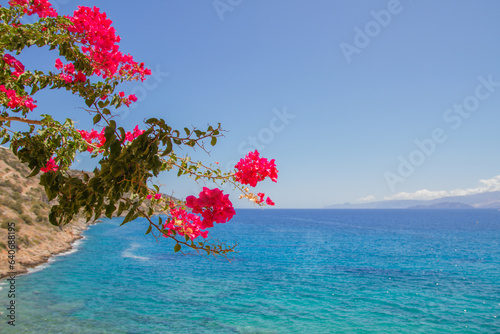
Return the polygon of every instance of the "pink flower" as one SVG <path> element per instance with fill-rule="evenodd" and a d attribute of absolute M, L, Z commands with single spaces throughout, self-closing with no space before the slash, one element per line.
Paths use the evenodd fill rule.
<path fill-rule="evenodd" d="M 75 74 L 75 68 L 73 63 L 69 63 L 65 65 L 62 62 L 59 58 L 57 59 L 56 60 L 55 65 L 56 69 L 58 69 L 62 71 L 58 76 L 68 84 L 76 82 L 85 82 L 87 78 L 83 72 L 79 71 Z"/>
<path fill-rule="evenodd" d="M 154 195 L 154 198 L 158 200 L 162 197 L 162 195 L 158 193 Z"/>
<path fill-rule="evenodd" d="M 57 171 L 59 167 L 58 166 L 53 159 L 54 158 L 50 158 L 47 163 L 46 165 L 47 166 L 40 169 L 40 170 L 45 173 L 52 171 Z"/>
<path fill-rule="evenodd" d="M 136 96 L 133 94 L 132 94 L 128 96 L 129 101 L 136 102 L 138 100 Z"/>
<path fill-rule="evenodd" d="M 21 107 L 25 107 L 31 110 L 29 111 L 31 111 L 36 107 L 37 107 L 34 103 L 35 101 L 30 97 L 32 96 L 19 96 L 15 90 L 6 88 L 5 85 L 0 85 L 0 92 L 6 93 L 5 94 L 8 100 L 7 105 L 8 107 L 13 109 Z"/>
<path fill-rule="evenodd" d="M 235 215 L 235 211 L 229 198 L 229 195 L 224 195 L 222 191 L 216 188 L 214 189 L 209 189 L 204 187 L 202 192 L 199 193 L 199 197 L 189 196 L 186 199 L 186 206 L 192 209 L 193 213 L 197 214 L 201 214 L 203 218 L 202 223 L 202 229 L 213 227 L 213 223 L 225 223 L 231 219 Z"/>
<path fill-rule="evenodd" d="M 65 64 L 63 68 L 64 72 L 65 72 L 69 74 L 74 74 L 75 70 L 74 65 L 73 63 L 68 63 L 66 66 Z"/>
<path fill-rule="evenodd" d="M 75 80 L 79 82 L 84 82 L 86 81 L 86 77 L 80 70 L 76 76 L 75 75 Z"/>
<path fill-rule="evenodd" d="M 259 193 L 257 194 L 259 197 L 259 203 L 261 203 L 265 200 L 264 199 L 265 194 L 263 193 Z"/>
<path fill-rule="evenodd" d="M 169 229 L 168 235 L 172 235 L 172 231 L 176 231 L 179 235 L 183 236 L 187 235 L 192 241 L 199 236 L 201 236 L 206 239 L 208 235 L 208 231 L 202 231 L 201 222 L 199 216 L 191 213 L 189 213 L 182 209 L 171 209 L 170 213 L 171 217 L 166 222 L 164 225 L 164 229 Z M 167 237 L 166 235 L 163 236 Z"/>
<path fill-rule="evenodd" d="M 68 83 L 72 83 L 73 81 L 73 77 L 70 75 L 61 73 L 60 75 L 59 73 L 59 77 L 63 80 Z"/>
<path fill-rule="evenodd" d="M 111 26 L 112 21 L 106 17 L 106 13 L 101 13 L 99 8 L 95 7 L 92 8 L 83 6 L 79 6 L 78 10 L 74 12 L 73 16 L 69 18 L 72 24 L 67 27 L 68 31 L 73 34 L 82 44 L 81 50 L 89 59 L 94 69 L 93 74 L 102 76 L 104 79 L 116 76 L 128 77 L 132 79 L 144 81 L 146 75 L 151 75 L 151 70 L 144 67 L 144 63 L 138 63 L 134 61 L 132 56 L 126 55 L 119 51 L 118 43 L 120 42 L 120 37 L 115 34 L 115 29 Z"/>
<path fill-rule="evenodd" d="M 268 197 L 267 196 L 266 203 L 268 205 L 273 206 L 276 204 Z"/>
<path fill-rule="evenodd" d="M 63 64 L 61 60 L 59 59 L 61 58 L 57 58 L 55 62 L 55 65 L 56 69 L 61 70 L 63 68 Z"/>
<path fill-rule="evenodd" d="M 6 53 L 3 57 L 4 62 L 14 69 L 15 71 L 11 73 L 14 77 L 18 78 L 20 75 L 24 73 L 25 69 L 24 65 L 22 63 L 12 56 Z"/>
<path fill-rule="evenodd" d="M 150 194 L 146 196 L 147 199 L 151 199 L 152 197 L 152 195 Z"/>
<path fill-rule="evenodd" d="M 125 141 L 132 141 L 141 135 L 146 131 L 142 130 L 141 131 L 138 127 L 138 125 L 137 124 L 136 126 L 133 131 L 134 132 L 126 132 L 125 137 Z"/>
<path fill-rule="evenodd" d="M 105 128 L 103 128 L 100 133 L 92 129 L 90 133 L 84 130 L 77 130 L 80 134 L 82 138 L 83 139 L 89 144 L 95 146 L 99 148 L 105 144 L 106 140 L 104 133 L 105 133 Z M 93 146 L 88 146 L 87 149 L 88 152 L 93 152 L 94 150 Z"/>
<path fill-rule="evenodd" d="M 246 157 L 241 159 L 234 167 L 238 170 L 235 174 L 235 180 L 243 184 L 248 184 L 253 187 L 255 187 L 257 183 L 263 180 L 268 176 L 273 182 L 277 182 L 277 176 L 278 170 L 276 169 L 275 160 L 268 161 L 267 159 L 259 157 L 259 153 L 256 149 L 255 152 L 250 152 Z"/>
<path fill-rule="evenodd" d="M 24 7 L 24 12 L 29 15 L 36 14 L 41 18 L 49 16 L 52 17 L 56 17 L 57 13 L 51 6 L 48 0 L 33 0 L 32 2 L 28 0 L 10 0 L 8 5 L 15 6 L 20 6 Z"/>
<path fill-rule="evenodd" d="M 122 97 L 126 96 L 125 95 L 125 93 L 123 92 L 119 92 L 119 96 Z"/>

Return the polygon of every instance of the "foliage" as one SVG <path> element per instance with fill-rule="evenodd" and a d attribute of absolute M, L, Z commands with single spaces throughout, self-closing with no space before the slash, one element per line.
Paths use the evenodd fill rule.
<path fill-rule="evenodd" d="M 87 220 L 124 215 L 122 225 L 143 216 L 150 222 L 146 233 L 173 239 L 175 243 L 174 251 L 179 251 L 184 246 L 209 254 L 226 256 L 236 247 L 204 239 L 213 223 L 226 223 L 235 214 L 231 203 L 221 190 L 205 188 L 198 196 L 188 196 L 188 203 L 179 200 L 175 201 L 162 195 L 154 180 L 161 172 L 173 172 L 180 176 L 186 176 L 198 182 L 212 182 L 218 185 L 229 183 L 241 191 L 241 196 L 261 206 L 274 204 L 269 197 L 264 202 L 264 193 L 254 195 L 246 185 L 254 186 L 267 177 L 276 182 L 277 172 L 274 162 L 260 157 L 257 151 L 250 154 L 237 165 L 235 172 L 223 172 L 218 168 L 175 153 L 182 148 L 197 148 L 205 150 L 207 145 L 215 146 L 223 131 L 220 124 L 202 130 L 195 127 L 175 130 L 163 119 L 149 118 L 129 132 L 113 121 L 117 108 L 127 107 L 138 99 L 133 95 L 125 96 L 118 86 L 125 81 L 144 80 L 151 71 L 128 55 L 121 52 L 118 45 L 120 38 L 115 33 L 111 20 L 97 8 L 79 7 L 72 16 L 60 17 L 47 0 L 10 0 L 8 8 L 0 8 L 0 103 L 4 107 L 0 114 L 0 136 L 21 162 L 27 164 L 33 176 L 41 172 L 40 183 L 44 188 L 49 200 L 56 200 L 49 215 L 50 223 L 61 226 L 67 224 L 76 214 L 85 214 Z M 95 126 L 102 130 L 76 129 L 74 121 L 70 119 L 60 122 L 51 115 L 43 115 L 40 120 L 30 118 L 30 114 L 37 106 L 33 97 L 42 89 L 61 89 L 80 97 Z M 30 47 L 46 47 L 59 53 L 59 58 L 54 59 L 54 71 L 29 70 L 15 57 Z M 77 153 L 86 151 L 98 162 L 98 167 L 91 173 L 83 172 L 76 174 L 68 171 Z M 32 24 L 22 24 L 20 20 L 24 15 L 38 15 L 39 20 Z M 24 130 L 12 130 L 13 123 L 26 125 Z M 153 219 L 153 215 L 160 210 L 164 215 Z M 203 242 L 194 242 L 201 235 Z"/>
<path fill-rule="evenodd" d="M 26 224 L 31 225 L 33 224 L 33 220 L 29 215 L 24 213 L 24 214 L 21 215 L 21 218 Z"/>

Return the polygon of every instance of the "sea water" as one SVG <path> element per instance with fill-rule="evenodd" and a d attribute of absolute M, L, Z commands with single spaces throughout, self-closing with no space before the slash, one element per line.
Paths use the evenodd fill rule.
<path fill-rule="evenodd" d="M 500 212 L 493 210 L 240 210 L 230 223 L 217 225 L 210 233 L 220 240 L 239 243 L 231 262 L 224 259 L 174 253 L 172 241 L 144 234 L 148 226 L 145 220 L 137 220 L 120 227 L 120 219 L 107 220 L 90 228 L 76 251 L 56 258 L 42 269 L 16 278 L 16 327 L 7 325 L 8 287 L 4 281 L 0 294 L 0 333 L 322 333 L 500 333 Z"/>

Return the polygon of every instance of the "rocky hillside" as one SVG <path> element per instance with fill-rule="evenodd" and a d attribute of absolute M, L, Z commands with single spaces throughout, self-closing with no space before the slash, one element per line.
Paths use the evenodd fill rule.
<path fill-rule="evenodd" d="M 17 248 L 15 256 L 16 263 L 14 271 L 18 273 L 26 272 L 28 268 L 47 261 L 50 256 L 71 249 L 71 243 L 80 238 L 80 233 L 88 227 L 83 220 L 76 221 L 61 229 L 52 225 L 48 221 L 48 215 L 50 208 L 48 201 L 43 189 L 39 184 L 39 177 L 25 178 L 30 174 L 30 170 L 18 161 L 16 157 L 7 149 L 0 147 L 0 278 L 5 276 L 9 270 L 8 261 L 8 226 L 14 223 Z"/>

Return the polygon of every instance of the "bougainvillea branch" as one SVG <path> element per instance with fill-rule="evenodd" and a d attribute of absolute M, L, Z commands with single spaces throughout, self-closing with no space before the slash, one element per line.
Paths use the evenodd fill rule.
<path fill-rule="evenodd" d="M 152 234 L 158 241 L 160 236 L 173 241 L 176 253 L 183 247 L 202 253 L 225 256 L 235 251 L 235 246 L 213 241 L 208 230 L 216 224 L 228 223 L 236 213 L 228 195 L 217 187 L 229 182 L 245 198 L 259 206 L 274 205 L 273 201 L 262 193 L 248 189 L 267 178 L 276 183 L 278 173 L 274 161 L 261 157 L 258 151 L 251 152 L 237 163 L 233 171 L 226 172 L 198 161 L 194 161 L 187 155 L 181 158 L 175 152 L 180 149 L 199 149 L 208 152 L 206 147 L 215 145 L 224 132 L 220 124 L 202 130 L 193 126 L 175 130 L 162 119 L 151 118 L 128 129 L 118 127 L 115 120 L 118 108 L 126 108 L 138 100 L 135 95 L 126 95 L 119 87 L 125 81 L 144 80 L 152 71 L 119 48 L 120 39 L 106 14 L 96 7 L 78 7 L 72 15 L 63 17 L 58 15 L 48 0 L 11 0 L 8 7 L 0 7 L 0 104 L 4 107 L 0 114 L 0 137 L 3 144 L 9 144 L 13 153 L 32 170 L 31 176 L 41 173 L 40 180 L 50 201 L 54 201 L 49 218 L 52 224 L 61 226 L 67 224 L 77 215 L 84 215 L 88 220 L 106 217 L 123 216 L 122 225 L 143 216 L 150 224 L 145 234 Z M 36 93 L 45 89 L 63 90 L 80 97 L 95 126 L 91 129 L 77 129 L 73 120 L 67 119 L 62 122 L 49 115 L 41 115 L 40 121 L 26 117 L 37 108 Z M 163 195 L 155 182 L 157 175 L 166 172 L 176 172 L 179 177 L 186 176 L 197 182 L 212 183 L 215 187 L 204 186 L 202 191 L 183 200 Z M 16 57 L 31 46 L 47 47 L 58 52 L 51 63 L 52 71 L 30 70 Z M 91 172 L 77 172 L 70 169 L 77 154 L 87 151 L 98 166 Z M 37 15 L 39 20 L 31 24 L 21 24 L 21 18 L 26 15 Z M 12 123 L 26 126 L 26 130 L 13 130 Z"/>

